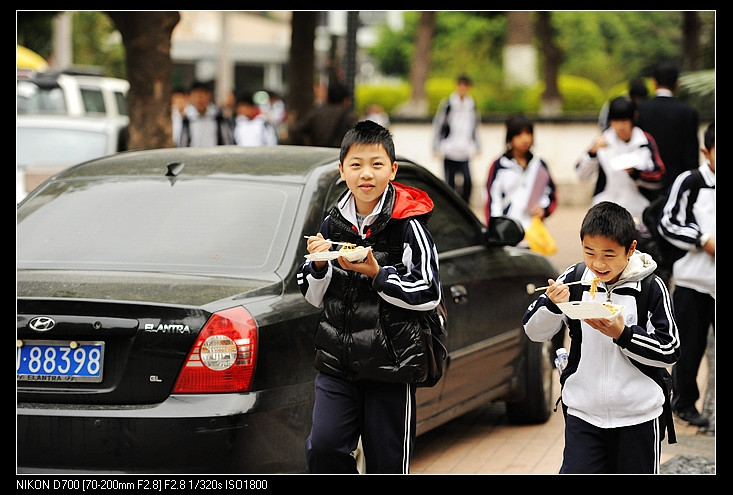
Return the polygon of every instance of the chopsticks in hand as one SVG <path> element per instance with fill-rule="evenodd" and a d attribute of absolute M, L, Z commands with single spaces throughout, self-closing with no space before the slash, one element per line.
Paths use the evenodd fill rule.
<path fill-rule="evenodd" d="M 339 242 L 333 241 L 329 239 L 324 239 L 328 242 L 335 245 L 340 245 L 355 246 L 355 244 L 354 243 L 344 242 Z M 313 236 L 304 236 L 305 239 L 308 239 Z"/>
<path fill-rule="evenodd" d="M 535 285 L 530 283 L 529 285 L 528 283 L 526 289 L 528 294 L 532 294 L 542 290 L 546 290 L 551 286 L 535 287 Z M 586 282 L 588 282 L 588 280 L 579 280 L 577 281 L 571 282 L 564 284 L 567 285 L 572 285 L 581 283 Z M 592 282 L 592 278 L 590 281 Z"/>

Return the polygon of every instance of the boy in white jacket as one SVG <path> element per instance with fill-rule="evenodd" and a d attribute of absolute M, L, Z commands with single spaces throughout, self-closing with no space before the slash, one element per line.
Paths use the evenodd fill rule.
<path fill-rule="evenodd" d="M 570 289 L 565 282 L 574 272 L 575 265 L 570 266 L 557 280 L 548 279 L 549 289 L 530 305 L 523 319 L 524 330 L 532 341 L 548 341 L 567 324 L 580 326 L 580 341 L 571 346 L 570 363 L 561 378 L 563 407 L 566 413 L 565 448 L 560 473 L 658 473 L 662 435 L 660 423 L 665 397 L 659 385 L 637 366 L 642 365 L 660 368 L 674 364 L 680 355 L 678 334 L 668 291 L 662 280 L 654 275 L 645 298 L 638 297 L 642 287 L 642 280 L 655 271 L 656 264 L 651 257 L 636 250 L 634 219 L 626 209 L 612 202 L 601 202 L 591 207 L 584 218 L 580 232 L 585 270 L 580 279 L 583 283 L 582 301 L 609 302 L 624 308 L 614 317 L 570 321 L 556 304 L 570 301 Z M 639 325 L 639 309 L 648 316 L 646 324 Z M 648 308 L 637 308 L 637 300 L 648 300 Z M 592 289 L 592 280 L 598 276 L 597 292 Z"/>
<path fill-rule="evenodd" d="M 635 103 L 627 97 L 618 97 L 610 102 L 608 116 L 610 127 L 599 136 L 588 151 L 582 155 L 575 168 L 579 180 L 587 181 L 596 176 L 596 183 L 591 204 L 607 201 L 618 203 L 629 211 L 636 220 L 641 221 L 643 211 L 650 202 L 646 195 L 652 194 L 661 187 L 665 169 L 654 138 L 635 125 L 637 111 Z"/>
<path fill-rule="evenodd" d="M 683 354 L 673 369 L 674 387 L 673 408 L 680 418 L 695 426 L 708 426 L 709 418 L 698 411 L 695 405 L 700 396 L 697 380 L 699 366 L 708 346 L 708 336 L 711 326 L 714 332 L 716 305 L 715 293 L 716 279 L 716 255 L 715 124 L 711 122 L 706 129 L 702 151 L 706 159 L 699 169 L 703 183 L 693 204 L 688 204 L 694 182 L 690 171 L 682 172 L 673 183 L 659 223 L 659 231 L 669 242 L 686 251 L 685 255 L 673 264 L 674 289 L 672 295 L 683 344 Z"/>

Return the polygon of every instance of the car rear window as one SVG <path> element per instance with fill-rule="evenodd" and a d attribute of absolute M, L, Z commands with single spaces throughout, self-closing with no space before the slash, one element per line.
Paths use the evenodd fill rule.
<path fill-rule="evenodd" d="M 289 237 L 299 191 L 296 186 L 209 179 L 180 179 L 172 178 L 98 181 L 68 181 L 49 185 L 31 206 L 21 205 L 18 210 L 17 241 L 18 268 L 53 268 L 152 271 L 211 274 L 234 276 L 277 268 Z"/>

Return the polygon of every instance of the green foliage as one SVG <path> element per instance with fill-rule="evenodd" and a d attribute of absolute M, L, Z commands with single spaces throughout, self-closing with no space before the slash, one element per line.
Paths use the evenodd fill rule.
<path fill-rule="evenodd" d="M 560 70 L 561 74 L 569 74 L 589 78 L 606 91 L 614 85 L 640 75 L 659 60 L 679 57 L 682 35 L 682 14 L 678 11 L 553 11 L 551 20 L 556 36 L 555 41 L 564 55 Z"/>
<path fill-rule="evenodd" d="M 456 89 L 456 77 L 436 77 L 429 79 L 426 83 L 426 94 L 428 101 L 428 111 L 431 116 L 435 114 L 442 99 L 447 97 Z M 475 96 L 475 92 L 471 90 L 471 94 Z"/>
<path fill-rule="evenodd" d="M 407 82 L 395 82 L 393 83 L 362 84 L 356 86 L 354 92 L 354 110 L 359 115 L 364 115 L 366 107 L 373 103 L 379 104 L 389 114 L 393 111 L 396 106 L 410 99 L 411 88 Z"/>
<path fill-rule="evenodd" d="M 586 78 L 566 75 L 562 75 L 558 77 L 558 88 L 563 97 L 562 109 L 564 114 L 569 115 L 577 115 L 586 114 L 599 111 L 606 99 L 606 95 L 596 83 Z M 528 101 L 528 111 L 531 113 L 536 113 L 540 110 L 541 96 L 545 89 L 545 82 L 538 82 L 531 88 L 528 91 L 527 97 Z"/>
<path fill-rule="evenodd" d="M 74 65 L 80 66 L 103 67 L 106 76 L 126 78 L 124 47 L 112 20 L 105 13 L 90 11 L 78 11 L 72 13 L 72 18 Z"/>
<path fill-rule="evenodd" d="M 615 85 L 641 75 L 649 75 L 652 65 L 662 59 L 680 59 L 682 42 L 682 11 L 552 11 L 551 20 L 556 43 L 564 54 L 559 73 L 588 78 L 607 92 Z M 431 62 L 431 77 L 454 77 L 464 71 L 476 81 L 491 81 L 500 85 L 503 63 L 502 56 L 506 35 L 506 17 L 505 12 L 439 11 L 436 20 L 436 31 L 432 41 Z M 385 35 L 370 52 L 382 72 L 408 80 L 409 71 L 419 12 L 407 11 L 404 16 L 405 28 L 399 32 L 385 31 Z M 700 11 L 702 67 L 714 66 L 714 39 L 715 11 Z"/>
<path fill-rule="evenodd" d="M 431 53 L 431 75 L 437 77 L 446 77 L 454 79 L 461 74 L 468 74 L 474 81 L 487 80 L 501 80 L 502 68 L 501 59 L 504 42 L 506 17 L 497 13 L 460 12 L 440 11 L 436 17 L 436 31 L 432 40 Z M 376 61 L 380 71 L 387 75 L 408 79 L 414 48 L 415 37 L 420 11 L 405 11 L 404 16 L 404 28 L 398 32 L 393 31 L 386 26 L 382 29 L 380 39 L 367 53 Z"/>
<path fill-rule="evenodd" d="M 481 96 L 479 101 L 477 98 L 477 104 L 480 111 L 483 116 L 488 116 L 496 114 L 503 115 L 517 113 L 528 113 L 529 109 L 528 91 L 526 88 L 516 87 L 505 88 L 494 85 L 484 85 L 477 91 Z"/>
<path fill-rule="evenodd" d="M 436 33 L 432 41 L 431 54 L 432 76 L 456 78 L 458 75 L 465 74 L 472 78 L 475 83 L 491 80 L 491 77 L 496 75 L 496 68 L 501 66 L 506 20 L 505 16 L 486 17 L 470 12 L 446 12 L 438 12 L 436 20 Z"/>
<path fill-rule="evenodd" d="M 414 24 L 412 25 L 413 30 L 405 29 L 400 32 L 393 32 L 386 23 L 381 29 L 380 42 L 368 50 L 369 56 L 379 61 L 379 68 L 382 73 L 389 76 L 409 74 L 411 56 L 414 44 Z"/>

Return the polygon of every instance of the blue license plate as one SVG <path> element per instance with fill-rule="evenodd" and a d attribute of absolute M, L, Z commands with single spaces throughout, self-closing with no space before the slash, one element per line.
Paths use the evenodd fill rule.
<path fill-rule="evenodd" d="M 57 382 L 101 382 L 103 374 L 104 348 L 104 341 L 70 341 L 66 342 L 37 340 L 33 341 L 18 340 L 16 350 L 16 372 L 17 380 L 30 381 Z"/>

